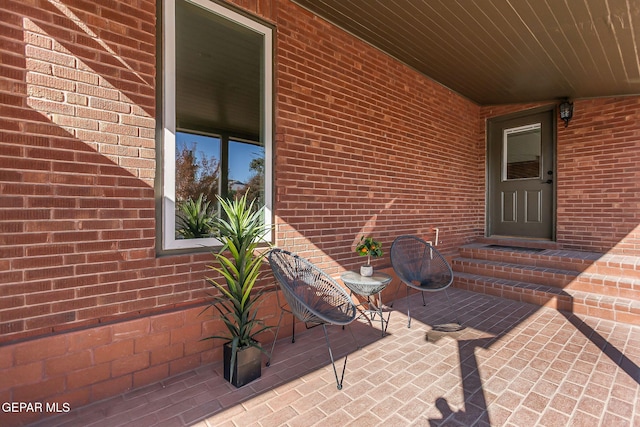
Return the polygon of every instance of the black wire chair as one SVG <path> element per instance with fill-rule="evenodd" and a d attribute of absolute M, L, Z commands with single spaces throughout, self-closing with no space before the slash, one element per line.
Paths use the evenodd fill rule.
<path fill-rule="evenodd" d="M 446 289 L 453 283 L 453 273 L 451 267 L 444 257 L 429 243 L 415 236 L 405 235 L 396 238 L 392 244 L 390 253 L 391 263 L 395 273 L 407 287 L 407 305 L 408 327 L 411 328 L 410 302 L 409 295 L 411 288 L 421 291 L 423 305 L 426 306 L 424 293 L 444 290 L 452 312 L 454 312 Z M 433 326 L 434 331 L 452 332 L 464 329 L 456 317 L 456 323 Z"/>
<path fill-rule="evenodd" d="M 326 325 L 335 325 L 346 326 L 356 319 L 356 307 L 349 295 L 339 284 L 323 271 L 308 261 L 287 251 L 275 248 L 268 253 L 268 260 L 289 307 L 291 313 L 309 327 L 321 325 L 323 329 L 338 388 L 341 390 L 347 361 L 347 355 L 345 358 L 340 379 L 339 380 L 327 332 Z M 279 330 L 282 317 L 282 312 L 276 329 L 272 353 Z M 357 340 L 349 327 L 352 336 L 357 346 Z M 268 363 L 272 360 L 270 355 Z"/>

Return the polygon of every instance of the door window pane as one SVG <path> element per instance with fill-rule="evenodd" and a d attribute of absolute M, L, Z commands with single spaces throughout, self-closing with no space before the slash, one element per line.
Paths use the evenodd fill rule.
<path fill-rule="evenodd" d="M 503 145 L 503 180 L 529 179 L 541 177 L 541 127 L 539 123 L 522 127 L 507 129 L 504 132 Z"/>

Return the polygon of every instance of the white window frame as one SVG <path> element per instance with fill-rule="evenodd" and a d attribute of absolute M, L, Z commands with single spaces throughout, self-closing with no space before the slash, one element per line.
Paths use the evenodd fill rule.
<path fill-rule="evenodd" d="M 176 200 L 175 194 L 176 116 L 176 43 L 175 13 L 176 0 L 166 0 L 164 4 L 163 65 L 163 93 L 162 118 L 163 122 L 162 139 L 163 158 L 162 219 L 162 250 L 192 249 L 206 247 L 220 246 L 221 242 L 214 238 L 186 239 L 175 239 L 176 220 L 175 216 Z M 265 160 L 264 178 L 265 222 L 269 230 L 264 240 L 272 241 L 272 164 L 273 152 L 272 148 L 273 130 L 273 30 L 269 27 L 231 10 L 208 0 L 185 0 L 263 35 L 263 50 L 264 54 L 262 110 L 263 115 L 261 136 L 264 144 Z"/>

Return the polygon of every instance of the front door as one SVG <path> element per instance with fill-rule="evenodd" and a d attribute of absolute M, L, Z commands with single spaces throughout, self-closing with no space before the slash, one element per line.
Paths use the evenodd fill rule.
<path fill-rule="evenodd" d="M 488 201 L 487 206 L 488 236 L 504 236 L 554 240 L 554 109 L 532 111 L 525 115 L 510 116 L 491 120 L 488 125 Z"/>

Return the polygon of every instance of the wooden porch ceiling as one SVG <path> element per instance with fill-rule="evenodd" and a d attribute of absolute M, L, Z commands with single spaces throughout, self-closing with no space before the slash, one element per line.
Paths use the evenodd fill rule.
<path fill-rule="evenodd" d="M 342 28 L 454 91 L 481 105 L 490 105 L 553 100 L 565 97 L 574 98 L 633 95 L 640 94 L 640 1 L 631 0 L 292 0 L 297 4 Z"/>

